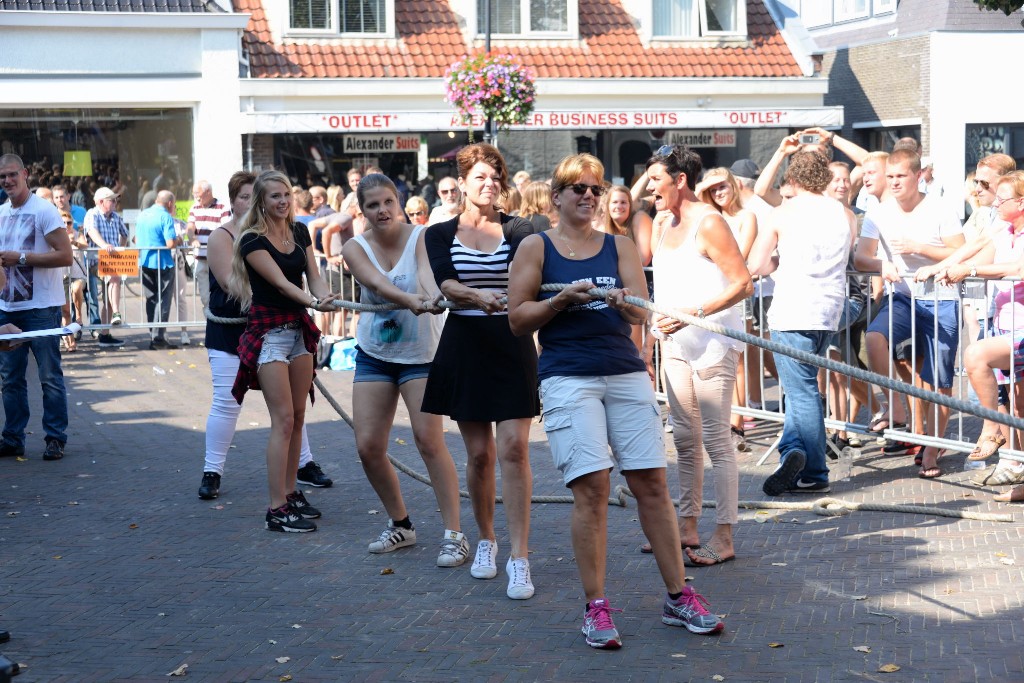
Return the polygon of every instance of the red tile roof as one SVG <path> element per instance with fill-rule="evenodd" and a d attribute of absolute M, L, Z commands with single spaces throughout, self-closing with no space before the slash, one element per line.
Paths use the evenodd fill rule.
<path fill-rule="evenodd" d="M 580 47 L 539 46 L 537 42 L 525 41 L 514 47 L 502 40 L 502 50 L 516 54 L 542 78 L 649 77 L 800 77 L 803 73 L 761 0 L 747 0 L 748 41 L 743 47 L 658 46 L 644 49 L 631 18 L 618 0 L 579 0 Z M 236 11 L 252 13 L 243 40 L 248 53 L 253 78 L 442 77 L 448 66 L 468 52 L 456 19 L 447 0 L 403 0 L 395 2 L 397 41 L 371 41 L 342 39 L 278 44 L 273 43 L 261 0 L 233 0 Z"/>

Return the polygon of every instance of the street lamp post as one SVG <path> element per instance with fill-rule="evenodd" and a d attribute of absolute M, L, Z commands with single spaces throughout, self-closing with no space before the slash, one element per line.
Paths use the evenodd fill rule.
<path fill-rule="evenodd" d="M 491 10 L 492 0 L 485 0 L 484 16 L 485 22 L 485 51 L 489 54 L 491 50 L 491 36 L 492 28 L 491 17 L 492 15 Z M 494 118 L 489 114 L 485 123 L 484 134 L 484 142 L 492 144 L 496 144 L 496 136 L 494 130 Z"/>

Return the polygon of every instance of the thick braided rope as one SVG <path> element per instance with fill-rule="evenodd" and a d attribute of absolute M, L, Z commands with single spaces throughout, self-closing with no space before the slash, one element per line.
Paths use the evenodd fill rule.
<path fill-rule="evenodd" d="M 983 521 L 1004 522 L 1014 522 L 1013 514 L 988 513 L 960 510 L 951 510 L 939 507 L 914 505 L 865 502 L 861 503 L 852 502 L 830 497 L 824 497 L 813 501 L 797 502 L 773 501 L 738 501 L 738 508 L 759 510 L 770 509 L 800 511 L 810 511 L 819 516 L 841 516 L 853 511 L 871 511 L 916 514 Z M 701 505 L 706 508 L 716 508 L 716 501 L 706 501 Z M 626 496 L 635 497 L 629 489 L 623 489 Z M 674 501 L 677 506 L 679 501 Z"/>
<path fill-rule="evenodd" d="M 882 387 L 1017 429 L 1024 429 L 1024 420 L 971 404 L 967 402 L 924 389 L 840 362 L 789 347 L 769 339 L 765 339 L 720 325 L 710 320 L 658 308 L 648 300 L 628 295 L 625 302 L 667 316 L 685 323 L 773 352 L 789 356 L 799 361 L 845 375 Z M 559 283 L 542 285 L 541 291 L 560 291 L 569 285 Z M 594 288 L 586 292 L 594 298 L 605 298 L 609 290 Z"/>
<path fill-rule="evenodd" d="M 321 393 L 334 409 L 350 428 L 355 429 L 352 419 L 336 400 L 318 378 L 314 378 L 314 383 Z M 387 452 L 388 459 L 395 468 L 427 486 L 432 486 L 431 480 L 426 476 L 414 470 L 395 458 Z M 573 498 L 569 496 L 532 496 L 531 503 L 573 503 Z M 625 506 L 626 489 L 619 485 L 615 490 L 616 497 L 608 499 L 609 505 Z M 460 497 L 469 499 L 469 491 L 459 490 Z M 502 496 L 495 496 L 496 503 L 503 503 Z"/>

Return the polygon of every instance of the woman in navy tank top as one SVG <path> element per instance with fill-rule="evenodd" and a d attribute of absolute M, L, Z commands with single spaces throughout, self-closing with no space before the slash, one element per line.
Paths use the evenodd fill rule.
<path fill-rule="evenodd" d="M 618 464 L 636 498 L 642 526 L 651 543 L 668 595 L 663 604 L 662 622 L 698 633 L 720 632 L 723 623 L 702 606 L 702 598 L 686 586 L 675 512 L 666 481 L 666 460 L 659 410 L 646 367 L 630 337 L 630 325 L 646 322 L 647 311 L 624 301 L 630 293 L 646 294 L 646 282 L 636 247 L 627 237 L 600 233 L 591 226 L 603 191 L 603 163 L 589 154 L 579 154 L 562 159 L 552 177 L 552 201 L 559 213 L 558 227 L 524 239 L 511 265 L 508 294 L 509 324 L 514 335 L 528 335 L 537 330 L 542 351 L 538 366 L 545 429 L 555 463 L 574 498 L 571 534 L 579 574 L 587 601 L 582 628 L 588 646 L 604 649 L 621 647 L 621 638 L 611 619 L 612 610 L 605 592 L 607 533 L 607 501 L 610 490 L 610 470 Z M 570 283 L 560 293 L 540 292 L 541 284 Z M 593 299 L 586 291 L 595 286 L 607 290 L 605 299 Z"/>

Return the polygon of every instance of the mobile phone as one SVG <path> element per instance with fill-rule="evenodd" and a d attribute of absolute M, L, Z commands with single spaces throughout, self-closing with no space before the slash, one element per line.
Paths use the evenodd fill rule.
<path fill-rule="evenodd" d="M 810 144 L 815 145 L 820 143 L 820 134 L 801 134 L 799 137 L 799 144 L 804 145 Z"/>

